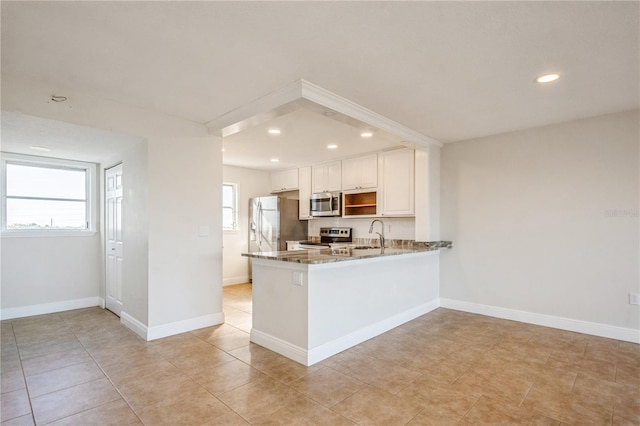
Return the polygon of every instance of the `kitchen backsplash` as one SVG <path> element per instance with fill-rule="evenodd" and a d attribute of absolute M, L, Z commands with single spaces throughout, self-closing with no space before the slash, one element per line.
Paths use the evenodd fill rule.
<path fill-rule="evenodd" d="M 310 237 L 319 236 L 321 227 L 349 227 L 353 229 L 352 234 L 352 238 L 377 238 L 376 232 L 380 232 L 380 223 L 374 224 L 374 233 L 369 235 L 369 230 L 371 223 L 375 218 L 364 218 L 358 219 L 352 218 L 346 219 L 338 217 L 329 217 L 327 218 L 316 218 L 308 221 L 308 233 Z M 415 223 L 414 218 L 392 218 L 386 217 L 377 219 L 382 220 L 385 226 L 385 238 L 392 239 L 404 239 L 413 240 L 415 235 Z"/>

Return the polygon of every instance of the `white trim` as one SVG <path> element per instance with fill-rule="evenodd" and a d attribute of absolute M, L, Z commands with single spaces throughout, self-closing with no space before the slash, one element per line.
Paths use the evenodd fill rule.
<path fill-rule="evenodd" d="M 98 305 L 100 308 L 105 309 L 105 301 L 104 297 L 98 297 Z"/>
<path fill-rule="evenodd" d="M 120 322 L 125 326 L 141 337 L 145 340 L 147 340 L 148 331 L 148 327 L 141 322 L 125 312 L 121 310 L 120 318 Z"/>
<path fill-rule="evenodd" d="M 398 136 L 411 143 L 426 147 L 433 145 L 443 147 L 442 142 L 422 134 L 401 124 L 305 80 L 301 79 L 255 100 L 248 104 L 226 113 L 205 123 L 208 128 L 225 136 L 235 133 L 238 129 L 229 127 L 260 114 L 266 114 L 275 109 L 300 99 L 304 99 L 333 110 L 377 128 Z"/>
<path fill-rule="evenodd" d="M 252 328 L 250 334 L 250 341 L 266 348 L 304 365 L 312 365 L 308 363 L 308 351 L 303 348 L 299 347 L 279 338 Z"/>
<path fill-rule="evenodd" d="M 355 331 L 339 338 L 316 347 L 309 350 L 308 359 L 308 365 L 312 365 L 345 350 L 397 327 L 431 311 L 436 310 L 439 306 L 439 301 L 436 299 L 416 307 L 397 314 L 393 316 Z"/>
<path fill-rule="evenodd" d="M 217 325 L 224 323 L 224 315 L 223 311 L 218 313 L 208 315 L 156 326 L 148 327 L 147 334 L 147 339 L 148 341 L 170 336 L 206 327 Z"/>
<path fill-rule="evenodd" d="M 432 138 L 424 135 L 397 122 L 359 105 L 349 100 L 305 80 L 300 80 L 301 90 L 301 97 L 368 124 L 403 138 L 410 142 L 417 143 L 425 146 L 434 145 L 442 147 L 443 143 Z"/>
<path fill-rule="evenodd" d="M 531 312 L 493 306 L 470 302 L 441 298 L 440 303 L 440 307 L 488 316 L 548 327 L 586 334 L 635 343 L 640 343 L 640 330 L 609 325 Z"/>
<path fill-rule="evenodd" d="M 438 308 L 439 304 L 438 299 L 426 303 L 360 329 L 334 340 L 308 350 L 297 346 L 264 332 L 252 328 L 250 335 L 251 341 L 300 363 L 306 366 L 310 366 L 354 346 L 390 330 Z"/>
<path fill-rule="evenodd" d="M 234 285 L 239 284 L 243 284 L 250 283 L 251 281 L 251 277 L 249 276 L 241 276 L 239 277 L 235 277 L 227 278 L 223 279 L 223 287 L 226 286 Z"/>
<path fill-rule="evenodd" d="M 0 309 L 0 319 L 3 320 L 53 313 L 98 306 L 100 307 L 102 298 L 96 296 L 88 298 L 63 301 L 43 304 L 24 306 L 23 307 L 7 308 Z"/>
<path fill-rule="evenodd" d="M 100 202 L 97 198 L 97 181 L 98 165 L 95 163 L 30 155 L 18 154 L 7 152 L 0 152 L 1 169 L 2 177 L 0 208 L 2 213 L 2 222 L 0 226 L 2 237 L 80 237 L 92 236 L 98 232 L 97 225 L 97 206 Z M 59 168 L 84 170 L 86 174 L 86 179 L 85 183 L 86 187 L 86 219 L 88 223 L 88 229 L 76 230 L 64 230 L 20 229 L 10 230 L 6 229 L 6 168 L 7 162 L 18 164 L 50 168 Z M 46 234 L 51 232 L 51 236 Z"/>

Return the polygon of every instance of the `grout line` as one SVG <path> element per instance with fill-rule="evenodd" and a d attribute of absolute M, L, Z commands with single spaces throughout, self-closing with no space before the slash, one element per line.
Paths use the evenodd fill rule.
<path fill-rule="evenodd" d="M 518 407 L 521 407 L 524 402 L 528 396 L 530 392 L 533 387 L 533 383 L 532 383 L 527 390 L 527 391 L 522 399 L 518 405 Z"/>

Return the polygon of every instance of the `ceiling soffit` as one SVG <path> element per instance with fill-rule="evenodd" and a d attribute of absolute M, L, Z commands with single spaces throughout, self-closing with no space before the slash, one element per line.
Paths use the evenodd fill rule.
<path fill-rule="evenodd" d="M 205 123 L 211 133 L 219 136 L 226 137 L 260 124 L 264 123 L 301 107 L 312 109 L 322 108 L 331 110 L 337 113 L 336 117 L 342 121 L 358 121 L 374 128 L 379 129 L 402 138 L 408 146 L 427 148 L 431 146 L 442 147 L 442 142 L 418 132 L 327 90 L 305 80 L 301 79 L 280 89 L 263 96 L 248 104 L 224 114 Z"/>

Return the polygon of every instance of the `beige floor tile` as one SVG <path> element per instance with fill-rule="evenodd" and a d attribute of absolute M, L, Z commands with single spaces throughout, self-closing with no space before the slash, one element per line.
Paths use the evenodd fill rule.
<path fill-rule="evenodd" d="M 143 423 L 150 425 L 196 425 L 205 424 L 211 420 L 225 415 L 231 413 L 231 410 L 202 387 L 194 387 L 184 392 L 176 392 L 171 396 L 152 405 L 149 405 L 136 411 Z"/>
<path fill-rule="evenodd" d="M 216 396 L 234 389 L 243 385 L 265 377 L 263 373 L 238 360 L 235 360 L 228 363 L 218 365 L 200 370 L 194 373 L 191 377 L 211 393 Z"/>
<path fill-rule="evenodd" d="M 419 379 L 413 383 L 399 393 L 398 396 L 406 399 L 415 401 L 420 404 L 431 412 L 436 413 L 438 418 L 460 420 L 473 404 L 477 401 L 481 394 L 473 389 L 461 389 L 455 385 L 451 385 L 438 383 L 427 380 Z"/>
<path fill-rule="evenodd" d="M 636 367 L 623 364 L 618 364 L 616 367 L 616 382 L 623 383 L 634 386 L 640 388 L 640 366 Z"/>
<path fill-rule="evenodd" d="M 0 389 L 2 394 L 25 388 L 25 383 L 23 371 L 16 369 L 6 372 L 8 373 L 0 373 Z"/>
<path fill-rule="evenodd" d="M 17 351 L 14 353 L 3 354 L 0 358 L 0 373 L 3 374 L 9 373 L 15 371 L 22 371 L 22 366 L 21 361 L 18 355 Z"/>
<path fill-rule="evenodd" d="M 582 356 L 570 355 L 562 353 L 553 352 L 546 364 L 551 367 L 579 373 L 585 373 L 595 378 L 604 380 L 615 381 L 616 373 L 616 364 L 606 361 L 589 359 Z"/>
<path fill-rule="evenodd" d="M 354 425 L 354 423 L 346 418 L 309 399 L 305 399 L 294 405 L 286 406 L 269 415 L 256 419 L 251 423 L 255 425 L 280 425 L 284 426 L 295 425 L 324 425 L 329 426 Z"/>
<path fill-rule="evenodd" d="M 38 423 L 57 421 L 61 424 L 140 424 L 140 419 L 118 392 L 122 393 L 149 424 L 293 424 L 377 424 L 446 425 L 458 421 L 467 424 L 640 424 L 640 345 L 440 308 L 308 368 L 248 341 L 251 324 L 251 284 L 224 287 L 224 310 L 229 322 L 147 343 L 122 325 L 117 317 L 99 307 L 1 322 L 0 338 L 3 414 L 3 424 L 33 424 L 24 386 L 35 391 L 31 398 Z M 96 370 L 87 367 L 94 360 L 108 378 L 72 386 L 76 381 L 90 380 Z M 59 385 L 71 387 L 55 391 Z"/>
<path fill-rule="evenodd" d="M 107 403 L 121 399 L 120 395 L 106 378 L 86 383 L 37 397 L 32 398 L 32 404 L 35 417 L 36 423 L 43 424 L 58 420 L 83 411 L 94 408 Z"/>
<path fill-rule="evenodd" d="M 180 370 L 168 361 L 163 358 L 159 355 L 154 356 L 143 356 L 118 364 L 113 364 L 102 367 L 108 378 L 117 386 L 124 382 L 136 379 L 140 380 L 151 376 L 175 374 L 179 374 Z"/>
<path fill-rule="evenodd" d="M 21 359 L 23 360 L 42 355 L 73 350 L 79 350 L 84 348 L 75 337 L 71 337 L 50 341 L 39 341 L 22 345 L 18 344 Z"/>
<path fill-rule="evenodd" d="M 220 400 L 245 419 L 250 423 L 258 422 L 261 419 L 268 418 L 279 410 L 288 406 L 295 406 L 303 403 L 307 398 L 291 388 L 271 378 L 265 378 L 254 381 L 222 394 L 218 396 Z"/>
<path fill-rule="evenodd" d="M 511 407 L 505 406 L 502 402 L 493 400 L 486 396 L 482 396 L 470 409 L 458 424 L 463 425 L 514 425 L 518 424 L 539 425 L 560 425 L 559 421 L 544 416 L 538 413 L 517 407 Z"/>
<path fill-rule="evenodd" d="M 29 393 L 32 398 L 52 392 L 99 379 L 105 377 L 93 360 L 85 363 L 77 364 L 41 373 L 27 377 L 27 382 Z"/>
<path fill-rule="evenodd" d="M 175 354 L 167 358 L 168 361 L 186 374 L 193 376 L 198 371 L 204 368 L 212 367 L 233 361 L 235 358 L 228 353 L 206 343 L 205 346 L 185 350 L 184 354 Z"/>
<path fill-rule="evenodd" d="M 23 368 L 26 376 L 37 374 L 56 369 L 86 362 L 91 361 L 91 358 L 84 348 L 72 350 L 54 353 L 30 358 L 22 362 Z"/>
<path fill-rule="evenodd" d="M 0 420 L 2 422 L 23 416 L 31 413 L 31 409 L 28 395 L 26 389 L 21 389 L 10 392 L 4 393 L 0 396 Z"/>
<path fill-rule="evenodd" d="M 280 363 L 287 358 L 274 352 L 253 343 L 248 346 L 243 347 L 227 352 L 231 355 L 257 369 L 262 370 L 272 365 Z"/>
<path fill-rule="evenodd" d="M 557 392 L 550 392 L 546 390 L 539 390 L 534 385 L 527 395 L 522 404 L 523 409 L 536 412 L 549 418 L 570 424 L 588 424 L 601 425 L 610 423 L 613 415 L 613 404 L 609 407 L 595 406 L 589 404 L 579 396 Z"/>
<path fill-rule="evenodd" d="M 129 342 L 123 343 L 109 342 L 108 344 L 89 349 L 89 353 L 94 360 L 102 367 L 118 364 L 125 364 L 136 360 L 142 356 L 155 356 L 159 355 L 155 349 L 143 343 L 137 342 Z"/>
<path fill-rule="evenodd" d="M 407 386 L 421 375 L 420 372 L 401 367 L 391 362 L 381 360 L 366 356 L 361 356 L 353 359 L 340 362 L 333 368 L 338 371 L 390 393 L 396 393 Z"/>
<path fill-rule="evenodd" d="M 52 423 L 49 425 L 61 426 L 98 425 L 120 425 L 124 426 L 135 425 L 142 425 L 142 423 L 130 407 L 121 399 L 104 404 L 92 409 L 87 410 Z"/>
<path fill-rule="evenodd" d="M 8 420 L 1 423 L 2 426 L 32 426 L 34 425 L 33 416 L 31 414 L 23 416 Z"/>
<path fill-rule="evenodd" d="M 382 425 L 405 424 L 412 419 L 422 410 L 423 406 L 415 401 L 397 396 L 370 386 L 367 386 L 341 402 L 332 407 L 332 410 L 339 414 L 360 425 Z"/>
<path fill-rule="evenodd" d="M 217 337 L 232 333 L 235 333 L 239 331 L 237 328 L 230 325 L 226 323 L 223 324 L 204 328 L 196 330 L 190 332 L 190 334 L 199 338 L 202 340 L 207 341 L 211 338 Z"/>
<path fill-rule="evenodd" d="M 152 405 L 169 398 L 174 395 L 184 393 L 191 392 L 200 386 L 188 377 L 182 374 L 172 373 L 174 374 L 161 374 L 139 378 L 132 378 L 129 380 L 125 380 L 120 384 L 118 384 L 118 389 L 129 405 L 136 411 L 147 406 Z"/>
<path fill-rule="evenodd" d="M 291 386 L 309 398 L 321 404 L 326 407 L 330 407 L 340 402 L 366 386 L 366 384 L 354 378 L 327 367 L 322 368 L 292 382 Z"/>
<path fill-rule="evenodd" d="M 249 334 L 243 331 L 235 332 L 213 337 L 206 339 L 207 342 L 225 351 L 229 351 L 240 348 L 246 346 L 250 345 L 250 338 Z"/>

